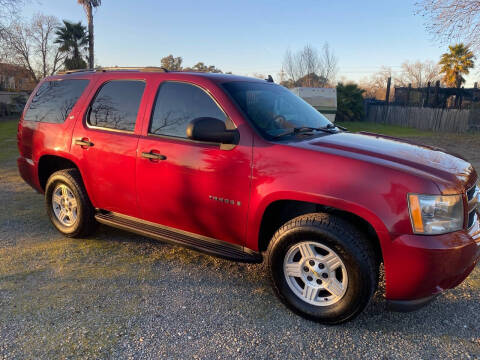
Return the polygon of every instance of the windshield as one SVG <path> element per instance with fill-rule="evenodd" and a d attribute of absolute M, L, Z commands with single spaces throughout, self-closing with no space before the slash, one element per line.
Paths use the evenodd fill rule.
<path fill-rule="evenodd" d="M 259 131 L 268 138 L 272 138 L 296 128 L 313 128 L 334 127 L 329 120 L 301 98 L 295 95 L 290 91 L 282 86 L 270 83 L 252 82 L 238 82 L 232 82 L 224 83 L 223 86 L 244 112 Z"/>

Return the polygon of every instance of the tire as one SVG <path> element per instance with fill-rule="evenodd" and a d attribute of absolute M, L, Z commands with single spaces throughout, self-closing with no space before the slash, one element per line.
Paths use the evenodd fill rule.
<path fill-rule="evenodd" d="M 267 262 L 274 288 L 278 297 L 289 308 L 303 317 L 320 323 L 333 325 L 348 321 L 360 314 L 372 298 L 378 283 L 378 269 L 372 247 L 366 239 L 364 234 L 349 223 L 342 219 L 327 213 L 314 213 L 297 217 L 284 224 L 274 235 L 267 249 Z"/>
<path fill-rule="evenodd" d="M 95 230 L 96 222 L 94 217 L 95 213 L 94 209 L 90 201 L 82 181 L 80 173 L 77 169 L 65 169 L 53 173 L 49 178 L 46 185 L 45 197 L 47 213 L 51 221 L 58 231 L 64 235 L 72 238 L 88 236 Z"/>

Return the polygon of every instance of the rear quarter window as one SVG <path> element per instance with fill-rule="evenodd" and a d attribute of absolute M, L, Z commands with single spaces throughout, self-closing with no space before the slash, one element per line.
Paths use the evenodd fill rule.
<path fill-rule="evenodd" d="M 31 121 L 53 123 L 63 123 L 81 95 L 89 83 L 89 80 L 79 79 L 48 81 L 42 84 L 36 93 L 25 115 L 24 120 Z"/>

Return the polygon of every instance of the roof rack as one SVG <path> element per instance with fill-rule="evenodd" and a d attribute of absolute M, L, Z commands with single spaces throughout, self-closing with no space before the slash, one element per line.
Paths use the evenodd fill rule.
<path fill-rule="evenodd" d="M 127 71 L 150 72 L 170 72 L 166 68 L 162 67 L 146 66 L 148 67 L 101 67 L 93 69 L 80 69 L 61 71 L 57 72 L 58 75 L 62 75 L 75 73 L 86 72 L 96 72 L 119 71 Z"/>
<path fill-rule="evenodd" d="M 60 75 L 62 75 L 75 73 L 84 72 L 93 72 L 96 70 L 94 69 L 75 69 L 73 70 L 69 70 L 59 71 L 55 74 Z"/>
<path fill-rule="evenodd" d="M 94 70 L 97 71 L 103 72 L 110 71 L 131 71 L 152 72 L 169 72 L 169 70 L 163 67 L 148 66 L 146 67 L 102 67 Z"/>

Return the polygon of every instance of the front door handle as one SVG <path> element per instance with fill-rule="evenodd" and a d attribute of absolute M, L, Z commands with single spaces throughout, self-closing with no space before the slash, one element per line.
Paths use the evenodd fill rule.
<path fill-rule="evenodd" d="M 142 152 L 142 157 L 145 158 L 152 160 L 166 160 L 167 158 L 167 157 L 161 154 L 151 151 L 149 152 Z"/>
<path fill-rule="evenodd" d="M 82 147 L 83 148 L 90 147 L 94 146 L 94 143 L 89 141 L 87 138 L 84 138 L 80 139 L 76 139 L 75 141 L 75 145 L 78 145 Z"/>

